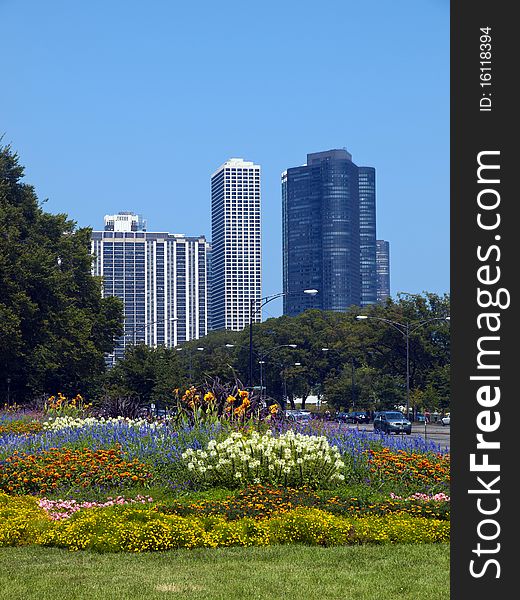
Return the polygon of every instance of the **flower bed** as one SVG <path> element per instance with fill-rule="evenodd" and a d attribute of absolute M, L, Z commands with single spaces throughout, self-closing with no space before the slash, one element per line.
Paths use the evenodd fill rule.
<path fill-rule="evenodd" d="M 298 543 L 326 545 L 361 543 L 430 542 L 449 540 L 449 503 L 450 455 L 429 443 L 343 428 L 332 428 L 322 423 L 289 426 L 274 419 L 259 423 L 241 418 L 211 419 L 197 409 L 210 403 L 211 398 L 202 396 L 193 404 L 197 411 L 179 420 L 157 420 L 83 417 L 61 413 L 37 422 L 35 416 L 0 418 L 0 545 L 41 544 L 75 549 L 89 548 L 100 551 L 146 551 L 181 548 Z M 222 404 L 242 406 L 249 397 L 237 395 L 235 401 Z M 25 494 L 44 496 L 36 499 Z"/>
<path fill-rule="evenodd" d="M 365 543 L 430 543 L 447 541 L 449 537 L 449 522 L 401 515 L 354 517 L 341 517 L 314 508 L 297 508 L 284 514 L 274 514 L 269 518 L 255 520 L 248 517 L 230 521 L 221 516 L 195 517 L 163 514 L 152 508 L 138 508 L 134 506 L 118 506 L 80 509 L 68 519 L 54 520 L 39 506 L 36 498 L 10 497 L 0 494 L 0 546 L 36 544 L 46 546 L 64 547 L 73 550 L 89 549 L 102 552 L 134 552 L 167 550 L 177 548 L 241 546 L 298 543 L 325 546 Z"/>
<path fill-rule="evenodd" d="M 138 483 L 144 483 L 151 477 L 146 467 L 137 460 L 129 461 L 122 457 L 120 451 L 116 449 L 92 451 L 86 448 L 81 450 L 54 449 L 37 454 L 15 454 L 0 462 L 0 490 L 18 494 L 37 493 L 44 494 L 50 491 L 73 487 L 122 487 L 126 484 L 134 485 Z"/>
<path fill-rule="evenodd" d="M 368 465 L 372 482 L 383 481 L 393 484 L 405 484 L 425 490 L 448 489 L 450 478 L 450 456 L 445 454 L 428 454 L 408 453 L 403 450 L 391 451 L 388 447 L 380 450 L 368 450 Z"/>
<path fill-rule="evenodd" d="M 231 520 L 247 517 L 258 519 L 271 517 L 275 513 L 282 514 L 297 508 L 317 508 L 326 512 L 344 516 L 358 516 L 396 514 L 405 514 L 448 521 L 450 513 L 449 497 L 442 494 L 431 496 L 424 494 L 416 494 L 404 499 L 394 494 L 380 499 L 352 497 L 343 498 L 336 495 L 321 494 L 307 487 L 299 488 L 287 488 L 283 486 L 261 485 L 250 485 L 229 497 L 216 500 L 177 500 L 166 505 L 161 504 L 157 507 L 159 511 L 168 514 L 207 516 L 219 515 Z"/>

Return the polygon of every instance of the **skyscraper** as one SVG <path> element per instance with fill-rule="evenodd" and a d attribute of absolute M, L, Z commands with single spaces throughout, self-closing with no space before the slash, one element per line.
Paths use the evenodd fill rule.
<path fill-rule="evenodd" d="M 377 250 L 376 258 L 377 262 L 377 302 L 383 304 L 385 303 L 387 298 L 390 297 L 390 256 L 389 241 L 377 240 L 376 244 Z"/>
<path fill-rule="evenodd" d="M 343 148 L 307 155 L 307 165 L 291 168 L 282 174 L 282 213 L 284 314 L 296 315 L 309 308 L 318 308 L 323 310 L 344 311 L 351 305 L 362 305 L 362 273 L 360 257 L 361 232 L 360 221 L 360 168 L 352 162 L 352 156 Z M 364 240 L 368 240 L 370 235 L 372 212 L 370 205 L 375 202 L 375 188 L 371 189 L 373 174 L 371 169 L 361 167 L 363 174 L 363 198 Z M 312 297 L 301 293 L 306 289 L 317 289 L 319 294 Z"/>
<path fill-rule="evenodd" d="M 251 310 L 253 306 L 252 322 L 258 322 L 262 319 L 258 308 L 261 297 L 261 233 L 260 210 L 260 166 L 239 158 L 230 158 L 211 176 L 211 217 L 212 229 L 211 252 L 212 286 L 211 290 L 212 312 L 212 329 L 241 330 L 249 324 Z"/>
<path fill-rule="evenodd" d="M 197 339 L 208 333 L 208 315 L 207 262 L 206 258 L 208 243 L 203 236 L 193 237 L 163 232 L 147 232 L 142 229 L 144 222 L 139 216 L 132 213 L 120 213 L 116 215 L 105 215 L 105 230 L 92 232 L 91 250 L 95 257 L 92 273 L 103 277 L 103 296 L 113 295 L 122 299 L 124 306 L 124 335 L 117 342 L 114 353 L 106 359 L 109 364 L 123 357 L 126 346 L 144 342 L 151 346 L 173 347 L 186 340 Z"/>
<path fill-rule="evenodd" d="M 375 169 L 371 167 L 359 167 L 359 203 L 360 225 L 360 263 L 361 285 L 361 306 L 365 306 L 377 303 L 377 279 L 376 256 L 376 192 Z"/>

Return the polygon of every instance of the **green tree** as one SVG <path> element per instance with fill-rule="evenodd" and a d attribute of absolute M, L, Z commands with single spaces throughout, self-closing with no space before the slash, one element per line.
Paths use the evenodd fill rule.
<path fill-rule="evenodd" d="M 99 387 L 105 366 L 103 355 L 113 349 L 114 339 L 122 333 L 122 304 L 117 298 L 101 298 L 101 281 L 91 275 L 90 228 L 79 228 L 63 214 L 54 215 L 44 212 L 39 203 L 33 187 L 22 182 L 24 171 L 16 154 L 7 146 L 0 146 L 0 394 L 6 399 L 8 391 L 12 401 L 23 402 L 43 393 L 91 394 Z"/>

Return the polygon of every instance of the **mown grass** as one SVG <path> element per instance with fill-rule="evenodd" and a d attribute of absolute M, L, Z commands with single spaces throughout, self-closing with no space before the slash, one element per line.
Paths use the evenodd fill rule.
<path fill-rule="evenodd" d="M 0 549 L 0 599 L 13 600 L 118 600 L 181 598 L 185 600 L 277 600 L 281 599 L 332 600 L 449 600 L 449 544 L 429 544 L 425 545 L 399 545 L 314 548 L 297 545 L 268 547 L 183 550 L 142 554 L 99 554 L 88 552 L 72 553 L 62 549 L 33 547 Z"/>

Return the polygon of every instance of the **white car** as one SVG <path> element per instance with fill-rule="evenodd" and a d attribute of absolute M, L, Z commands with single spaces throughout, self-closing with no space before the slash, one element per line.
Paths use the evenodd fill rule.
<path fill-rule="evenodd" d="M 302 410 L 286 410 L 285 412 L 287 420 L 294 422 L 306 422 L 311 420 L 312 418 L 310 411 Z"/>
<path fill-rule="evenodd" d="M 450 425 L 450 416 L 448 413 L 447 415 L 441 418 L 441 423 L 443 426 Z"/>

